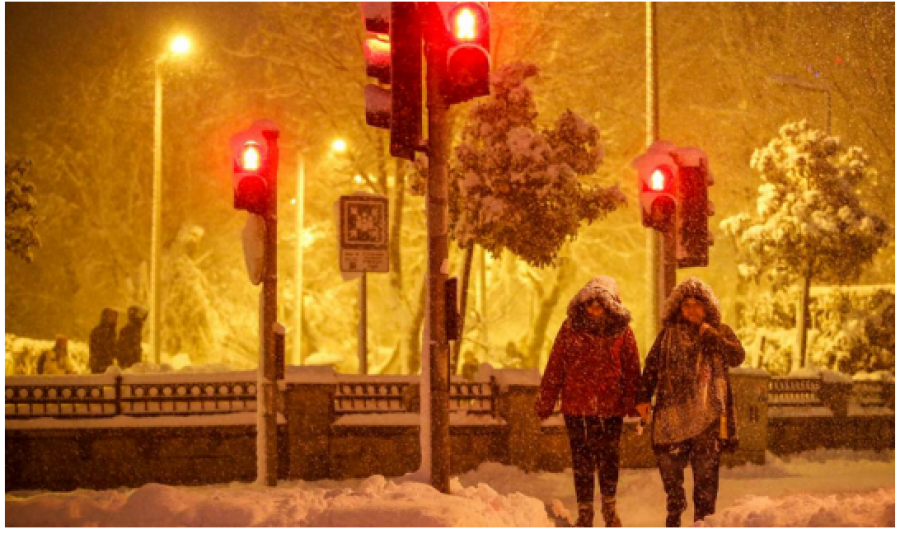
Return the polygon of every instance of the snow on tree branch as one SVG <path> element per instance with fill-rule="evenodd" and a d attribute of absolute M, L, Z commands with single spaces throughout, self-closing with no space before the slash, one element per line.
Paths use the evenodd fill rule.
<path fill-rule="evenodd" d="M 474 242 L 498 256 L 505 248 L 534 266 L 543 266 L 553 263 L 561 246 L 576 237 L 581 222 L 599 219 L 626 202 L 617 185 L 608 188 L 584 185 L 578 177 L 594 174 L 602 161 L 602 149 L 598 128 L 571 111 L 564 112 L 548 130 L 537 125 L 538 114 L 533 95 L 525 81 L 538 74 L 537 66 L 526 63 L 512 63 L 497 70 L 492 76 L 492 95 L 472 107 L 462 133 L 462 140 L 456 147 L 451 169 L 451 217 L 455 239 L 463 246 Z"/>
<path fill-rule="evenodd" d="M 739 214 L 722 221 L 721 228 L 735 239 L 744 256 L 739 272 L 754 280 L 764 275 L 777 283 L 785 283 L 805 276 L 826 282 L 848 282 L 858 278 L 863 268 L 881 248 L 889 243 L 891 232 L 889 224 L 860 204 L 859 195 L 864 180 L 873 176 L 875 171 L 869 167 L 868 157 L 860 147 L 843 147 L 839 138 L 811 128 L 805 120 L 782 126 L 778 134 L 766 147 L 756 150 L 751 159 L 751 167 L 759 173 L 763 182 L 760 186 L 755 217 L 748 214 Z"/>
<path fill-rule="evenodd" d="M 33 262 L 33 250 L 41 246 L 41 242 L 36 230 L 38 219 L 36 215 L 37 202 L 34 184 L 25 178 L 32 167 L 32 161 L 25 158 L 6 157 L 5 166 L 6 192 L 5 230 L 6 240 L 6 251 L 11 252 L 29 263 Z"/>

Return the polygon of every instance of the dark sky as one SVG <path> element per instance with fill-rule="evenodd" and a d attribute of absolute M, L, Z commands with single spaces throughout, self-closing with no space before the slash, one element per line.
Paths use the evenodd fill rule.
<path fill-rule="evenodd" d="M 247 3 L 22 3 L 5 3 L 6 92 L 5 96 L 7 149 L 15 149 L 16 133 L 21 126 L 55 111 L 53 105 L 56 98 L 65 89 L 61 82 L 80 65 L 102 62 L 105 48 L 97 43 L 106 43 L 110 47 L 128 45 L 146 51 L 147 60 L 151 60 L 163 52 L 171 36 L 183 32 L 191 37 L 197 54 L 207 49 L 220 50 L 231 42 L 235 48 L 242 37 L 242 32 L 251 27 L 255 10 Z"/>

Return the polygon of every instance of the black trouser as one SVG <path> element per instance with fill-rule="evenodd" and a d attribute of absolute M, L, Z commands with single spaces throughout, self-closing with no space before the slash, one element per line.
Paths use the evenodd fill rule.
<path fill-rule="evenodd" d="M 656 447 L 657 462 L 667 497 L 667 512 L 678 514 L 688 507 L 683 486 L 685 468 L 689 461 L 693 471 L 694 481 L 693 499 L 694 505 L 694 520 L 698 521 L 709 515 L 714 515 L 719 483 L 720 448 L 718 440 L 719 424 L 718 419 L 698 436 L 672 446 Z"/>
<path fill-rule="evenodd" d="M 619 448 L 623 421 L 623 417 L 576 416 L 564 415 L 573 461 L 574 481 L 578 503 L 594 503 L 594 476 L 598 474 L 601 493 L 604 497 L 615 497 L 617 488 L 620 452 Z"/>

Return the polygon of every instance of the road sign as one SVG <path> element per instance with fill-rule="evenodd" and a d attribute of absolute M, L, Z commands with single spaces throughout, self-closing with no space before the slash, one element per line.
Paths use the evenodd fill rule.
<path fill-rule="evenodd" d="M 340 222 L 339 235 L 340 251 L 340 268 L 342 272 L 389 272 L 388 239 L 388 201 L 386 197 L 373 195 L 350 195 L 340 197 L 339 202 Z"/>

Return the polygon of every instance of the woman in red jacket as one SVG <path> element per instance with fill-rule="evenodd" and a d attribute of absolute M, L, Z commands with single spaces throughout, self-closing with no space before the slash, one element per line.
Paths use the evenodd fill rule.
<path fill-rule="evenodd" d="M 592 526 L 594 514 L 594 479 L 597 472 L 603 501 L 601 513 L 607 526 L 622 526 L 615 507 L 619 464 L 619 446 L 624 416 L 636 416 L 635 397 L 640 377 L 639 354 L 634 334 L 629 325 L 631 314 L 621 303 L 615 280 L 607 276 L 599 276 L 590 281 L 572 300 L 567 308 L 568 315 L 557 336 L 542 379 L 540 393 L 535 406 L 538 417 L 544 420 L 552 414 L 558 397 L 562 396 L 561 411 L 564 417 L 572 454 L 575 486 L 579 512 L 577 526 Z"/>

